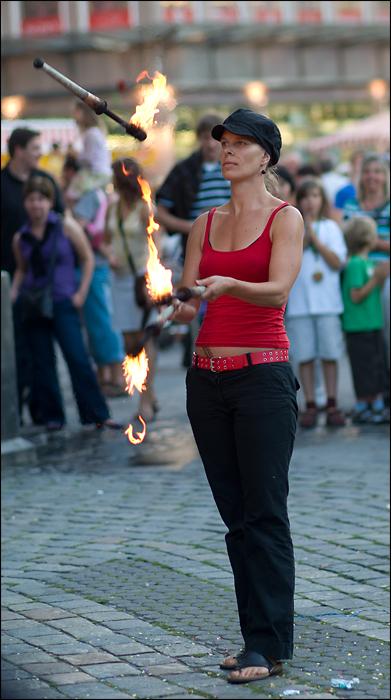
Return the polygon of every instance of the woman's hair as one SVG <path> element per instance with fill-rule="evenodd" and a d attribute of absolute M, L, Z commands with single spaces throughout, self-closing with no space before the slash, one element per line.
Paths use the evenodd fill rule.
<path fill-rule="evenodd" d="M 385 157 L 379 154 L 373 153 L 369 153 L 364 156 L 362 161 L 360 174 L 358 186 L 358 192 L 357 196 L 358 202 L 365 198 L 365 194 L 364 189 L 362 183 L 362 175 L 366 165 L 372 162 L 376 162 L 380 164 L 383 170 L 386 175 L 386 179 L 384 185 L 384 199 L 389 201 L 390 195 L 390 167 L 388 162 Z"/>
<path fill-rule="evenodd" d="M 354 255 L 359 253 L 367 246 L 373 242 L 377 235 L 377 227 L 375 222 L 371 217 L 365 216 L 361 217 L 353 217 L 343 223 L 342 228 L 349 254 Z"/>
<path fill-rule="evenodd" d="M 91 108 L 81 100 L 77 100 L 75 103 L 75 107 L 83 113 L 83 117 L 84 127 L 88 129 L 96 126 L 100 128 L 103 133 L 107 133 L 106 127 Z"/>
<path fill-rule="evenodd" d="M 324 188 L 321 180 L 313 178 L 309 178 L 301 182 L 301 183 L 298 187 L 296 194 L 296 205 L 300 212 L 301 211 L 300 204 L 302 199 L 303 199 L 308 195 L 310 191 L 316 189 L 320 192 L 321 196 L 322 202 L 319 214 L 319 219 L 325 219 L 330 218 L 330 205 Z"/>
<path fill-rule="evenodd" d="M 54 187 L 52 183 L 47 177 L 36 176 L 31 178 L 24 184 L 22 192 L 24 201 L 31 193 L 38 192 L 48 199 L 51 203 L 53 205 L 55 201 L 55 191 Z"/>
<path fill-rule="evenodd" d="M 273 194 L 278 192 L 279 185 L 278 176 L 277 165 L 272 166 L 266 165 L 266 173 L 264 176 L 264 180 L 265 186 L 268 191 L 275 196 L 279 196 Z"/>
<path fill-rule="evenodd" d="M 117 190 L 124 196 L 128 204 L 132 205 L 133 204 L 142 198 L 142 190 L 137 178 L 142 176 L 140 167 L 136 161 L 127 157 L 116 159 L 112 165 L 113 172 L 115 176 Z"/>

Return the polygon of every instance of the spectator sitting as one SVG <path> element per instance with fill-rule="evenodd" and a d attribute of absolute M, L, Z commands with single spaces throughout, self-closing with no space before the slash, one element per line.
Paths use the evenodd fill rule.
<path fill-rule="evenodd" d="M 323 188 L 319 180 L 306 180 L 299 187 L 296 195 L 297 207 L 302 214 L 305 226 L 303 261 L 300 272 L 290 292 L 286 312 L 286 326 L 292 355 L 299 364 L 300 377 L 306 401 L 306 410 L 299 420 L 301 427 L 310 428 L 316 426 L 317 412 L 314 396 L 314 362 L 317 357 L 321 359 L 328 399 L 327 404 L 327 426 L 343 426 L 346 419 L 336 406 L 337 374 L 337 361 L 342 355 L 342 333 L 340 315 L 343 310 L 339 273 L 345 261 L 347 251 L 342 232 L 338 226 L 329 216 L 329 205 Z"/>
<path fill-rule="evenodd" d="M 76 156 L 80 169 L 72 181 L 66 193 L 67 202 L 72 210 L 75 201 L 79 200 L 82 195 L 92 190 L 107 186 L 111 178 L 111 159 L 110 152 L 106 143 L 104 128 L 94 111 L 81 101 L 77 101 L 74 107 L 73 116 L 82 135 L 83 149 L 80 153 L 70 150 L 71 154 Z"/>
<path fill-rule="evenodd" d="M 376 238 L 376 224 L 371 217 L 350 218 L 344 225 L 343 230 L 350 257 L 342 278 L 342 290 L 344 305 L 344 310 L 342 318 L 343 328 L 346 334 L 347 349 L 350 361 L 356 398 L 356 403 L 353 415 L 353 423 L 376 423 L 389 422 L 390 417 L 384 403 L 383 392 L 387 372 L 384 341 L 381 329 L 383 325 L 380 290 L 391 269 L 389 260 L 375 266 L 367 256 Z"/>

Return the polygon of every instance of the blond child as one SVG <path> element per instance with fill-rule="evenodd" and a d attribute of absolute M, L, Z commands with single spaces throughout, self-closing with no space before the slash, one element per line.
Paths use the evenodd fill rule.
<path fill-rule="evenodd" d="M 383 322 L 381 299 L 381 289 L 390 272 L 390 264 L 389 260 L 377 265 L 367 257 L 377 238 L 376 222 L 368 216 L 350 218 L 343 226 L 343 230 L 350 258 L 342 276 L 342 292 L 344 304 L 344 310 L 342 318 L 343 328 L 346 335 L 347 349 L 350 361 L 356 398 L 356 404 L 353 414 L 353 423 L 378 423 L 389 422 L 389 411 L 385 408 L 383 394 L 388 380 L 384 340 L 382 332 Z"/>

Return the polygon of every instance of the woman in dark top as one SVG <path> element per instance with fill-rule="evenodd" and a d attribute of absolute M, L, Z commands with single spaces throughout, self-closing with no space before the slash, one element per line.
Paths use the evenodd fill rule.
<path fill-rule="evenodd" d="M 22 321 L 26 337 L 32 351 L 42 411 L 42 419 L 48 430 L 60 430 L 65 421 L 65 417 L 57 374 L 53 341 L 55 336 L 61 348 L 68 366 L 82 424 L 105 425 L 112 428 L 121 427 L 109 418 L 109 412 L 89 360 L 83 341 L 78 309 L 82 308 L 88 291 L 93 271 L 93 254 L 89 243 L 81 227 L 71 218 L 66 217 L 63 221 L 53 212 L 53 187 L 46 178 L 37 177 L 29 180 L 24 187 L 24 205 L 28 215 L 28 221 L 13 238 L 13 250 L 17 265 L 11 288 L 11 301 L 16 304 L 16 313 L 22 313 L 23 291 L 40 289 L 49 282 L 49 269 L 52 249 L 56 236 L 56 252 L 52 285 L 53 319 L 42 318 Z M 75 253 L 79 258 L 82 271 L 81 282 L 78 288 L 75 275 Z"/>

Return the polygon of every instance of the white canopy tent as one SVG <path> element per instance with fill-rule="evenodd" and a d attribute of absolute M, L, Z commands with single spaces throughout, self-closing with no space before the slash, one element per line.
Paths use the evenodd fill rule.
<path fill-rule="evenodd" d="M 75 145 L 79 137 L 77 125 L 73 119 L 21 119 L 19 120 L 1 120 L 1 154 L 5 154 L 8 152 L 7 145 L 9 137 L 13 130 L 18 127 L 26 127 L 40 132 L 42 141 L 42 152 L 44 156 L 52 150 L 52 143 L 58 143 L 64 153 L 69 145 Z"/>
<path fill-rule="evenodd" d="M 353 125 L 335 133 L 314 139 L 310 141 L 306 144 L 306 150 L 313 153 L 318 153 L 326 150 L 330 148 L 341 147 L 369 147 L 374 148 L 380 152 L 384 152 L 389 146 L 390 140 L 390 112 L 388 111 L 370 117 L 366 119 L 359 120 Z"/>

